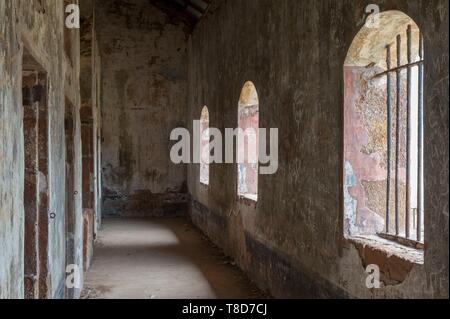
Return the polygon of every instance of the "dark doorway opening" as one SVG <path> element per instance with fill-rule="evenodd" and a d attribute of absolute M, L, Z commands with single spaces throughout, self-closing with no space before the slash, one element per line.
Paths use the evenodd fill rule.
<path fill-rule="evenodd" d="M 75 185 L 75 149 L 74 145 L 75 129 L 74 108 L 72 103 L 66 98 L 65 103 L 65 133 L 66 155 L 65 170 L 66 168 L 65 181 L 65 216 L 66 238 L 66 265 L 73 265 L 77 264 L 76 260 L 75 239 L 75 227 L 76 223 L 75 206 L 75 196 L 77 195 Z M 71 299 L 75 297 L 75 289 L 70 289 L 66 288 L 66 296 Z"/>
<path fill-rule="evenodd" d="M 47 298 L 49 296 L 48 263 L 48 220 L 49 216 L 48 207 L 48 137 L 47 74 L 40 64 L 36 61 L 28 51 L 24 48 L 22 70 L 22 90 L 24 149 L 25 160 L 24 167 L 24 209 L 25 213 L 24 226 L 25 233 L 24 256 L 24 294 L 27 299 Z"/>

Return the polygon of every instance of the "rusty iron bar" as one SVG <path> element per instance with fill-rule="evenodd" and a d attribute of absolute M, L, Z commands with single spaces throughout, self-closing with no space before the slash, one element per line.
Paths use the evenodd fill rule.
<path fill-rule="evenodd" d="M 411 180 L 410 176 L 411 158 L 411 147 L 412 143 L 411 138 L 411 110 L 412 88 L 412 67 L 408 66 L 407 71 L 407 102 L 406 111 L 407 115 L 406 144 L 406 201 L 405 224 L 405 234 L 406 238 L 410 239 L 410 225 L 411 203 Z M 411 25 L 408 25 L 406 33 L 407 35 L 407 61 L 408 65 L 412 63 L 412 32 Z"/>
<path fill-rule="evenodd" d="M 393 120 L 393 107 L 392 100 L 393 96 L 392 75 L 396 73 L 396 129 L 395 134 L 396 138 L 395 163 L 395 213 L 395 233 L 391 236 L 398 237 L 403 237 L 400 234 L 400 161 L 402 140 L 401 135 L 401 125 L 402 121 L 401 108 L 402 104 L 401 93 L 401 72 L 406 69 L 407 71 L 407 103 L 406 107 L 407 111 L 406 146 L 406 169 L 407 173 L 406 180 L 407 191 L 406 198 L 405 235 L 403 238 L 410 240 L 412 236 L 411 229 L 415 229 L 417 233 L 417 242 L 423 242 L 422 234 L 424 210 L 423 207 L 423 178 L 424 174 L 423 170 L 424 136 L 423 117 L 424 97 L 423 93 L 424 87 L 424 59 L 423 36 L 419 33 L 419 60 L 413 62 L 412 48 L 412 27 L 408 26 L 407 33 L 407 63 L 402 65 L 401 62 L 401 34 L 396 37 L 397 55 L 397 66 L 392 69 L 392 60 L 391 53 L 392 45 L 386 45 L 386 58 L 387 70 L 372 77 L 373 78 L 387 76 L 387 177 L 385 234 L 390 237 L 391 229 L 391 204 L 392 184 Z M 412 145 L 412 87 L 413 76 L 412 69 L 418 67 L 418 75 L 419 79 L 418 88 L 418 153 L 417 202 L 417 208 L 412 209 L 411 204 L 411 199 L 412 195 L 411 190 L 411 151 L 415 146 Z M 411 227 L 411 220 L 413 224 Z"/>
<path fill-rule="evenodd" d="M 424 151 L 423 147 L 424 135 L 424 125 L 423 123 L 424 119 L 423 117 L 424 99 L 423 91 L 424 87 L 424 66 L 422 63 L 419 67 L 419 73 L 418 78 L 419 83 L 418 110 L 418 167 L 417 207 L 417 221 L 416 225 L 417 229 L 417 241 L 420 242 L 422 241 L 422 220 L 424 212 L 423 207 L 423 178 L 424 174 L 423 167 L 423 155 Z M 419 55 L 421 61 L 424 57 L 424 50 L 423 39 L 422 34 L 419 34 Z"/>
<path fill-rule="evenodd" d="M 396 137 L 396 152 L 395 161 L 396 165 L 395 174 L 395 234 L 398 236 L 400 232 L 399 213 L 400 215 L 400 199 L 399 201 L 400 193 L 400 178 L 399 174 L 400 170 L 400 150 L 401 142 L 400 144 L 401 124 L 401 114 L 400 110 L 401 106 L 401 69 L 397 68 L 396 73 Z M 401 65 L 401 37 L 402 36 L 398 35 L 396 40 L 397 44 L 397 67 L 399 66 Z"/>
<path fill-rule="evenodd" d="M 423 65 L 424 61 L 422 60 L 418 60 L 420 61 L 416 61 L 409 64 L 405 64 L 398 67 L 392 68 L 374 75 L 372 78 L 373 79 L 387 75 L 387 74 L 396 72 L 400 70 L 400 71 L 410 67 L 413 67 Z"/>
<path fill-rule="evenodd" d="M 386 233 L 390 234 L 390 213 L 391 191 L 391 171 L 392 131 L 392 104 L 391 97 L 392 99 L 391 86 L 391 73 L 387 73 L 387 179 L 386 208 L 386 212 L 385 223 Z M 390 45 L 387 45 L 386 50 L 386 60 L 388 71 L 391 67 L 391 49 Z"/>

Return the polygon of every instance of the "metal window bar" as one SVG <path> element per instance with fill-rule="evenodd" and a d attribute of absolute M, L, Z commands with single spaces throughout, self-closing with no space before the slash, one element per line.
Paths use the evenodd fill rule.
<path fill-rule="evenodd" d="M 390 214 L 391 192 L 391 157 L 392 139 L 391 141 L 392 133 L 392 100 L 391 88 L 392 76 L 389 71 L 387 74 L 387 186 L 386 207 L 385 228 L 387 233 L 391 232 L 390 231 Z M 390 70 L 391 68 L 391 46 L 387 44 L 386 51 L 386 57 L 387 69 Z"/>
<path fill-rule="evenodd" d="M 396 67 L 392 68 L 391 45 L 386 45 L 386 58 L 387 70 L 374 76 L 375 77 L 387 76 L 387 178 L 386 201 L 385 232 L 382 237 L 392 240 L 396 240 L 403 244 L 408 243 L 414 247 L 423 248 L 423 231 L 422 227 L 424 214 L 423 203 L 423 143 L 424 139 L 423 114 L 423 103 L 424 51 L 422 34 L 419 33 L 419 61 L 413 61 L 412 29 L 410 24 L 406 31 L 407 63 L 402 65 L 402 38 L 400 34 L 396 38 Z M 414 67 L 418 67 L 418 90 L 417 94 L 418 100 L 417 118 L 418 122 L 417 143 L 417 208 L 411 207 L 412 191 L 411 175 L 412 171 L 411 162 L 412 142 L 412 119 L 413 105 L 412 101 L 413 89 L 413 75 L 412 71 Z M 401 234 L 400 215 L 400 191 L 401 187 L 400 174 L 401 167 L 400 162 L 402 142 L 401 129 L 403 121 L 406 121 L 406 200 L 405 223 L 405 235 Z M 392 174 L 393 140 L 393 83 L 392 74 L 396 74 L 395 129 L 395 151 L 394 198 L 395 202 L 394 209 L 394 231 L 390 230 L 391 212 Z M 402 97 L 401 93 L 402 85 L 402 71 L 406 68 L 407 74 L 406 119 L 402 118 Z M 416 238 L 412 238 L 412 229 L 416 230 Z"/>
<path fill-rule="evenodd" d="M 396 74 L 396 142 L 395 165 L 395 235 L 399 237 L 400 231 L 400 189 L 401 185 L 400 180 L 400 152 L 401 142 L 400 138 L 401 130 L 401 70 L 397 67 Z M 399 67 L 401 64 L 401 37 L 399 34 L 396 39 L 397 49 L 397 66 Z"/>
<path fill-rule="evenodd" d="M 418 165 L 417 204 L 417 216 L 416 220 L 417 234 L 417 242 L 423 242 L 422 233 L 422 220 L 424 215 L 424 211 L 423 200 L 424 196 L 423 187 L 424 183 L 423 178 L 424 174 L 423 165 L 423 157 L 424 153 L 423 149 L 424 137 L 424 126 L 423 122 L 424 118 L 423 110 L 424 106 L 424 98 L 423 94 L 424 88 L 424 65 L 422 62 L 419 66 L 418 79 L 419 86 L 418 105 Z M 424 51 L 423 38 L 421 34 L 419 36 L 419 58 L 423 63 L 424 55 Z"/>
<path fill-rule="evenodd" d="M 406 112 L 407 116 L 406 143 L 406 201 L 405 224 L 405 236 L 408 240 L 410 237 L 410 225 L 411 205 L 411 173 L 410 175 L 411 151 L 412 147 L 411 146 L 412 141 L 411 138 L 411 111 L 412 89 L 412 68 L 408 66 L 407 71 L 407 108 Z M 412 34 L 411 25 L 408 25 L 407 30 L 407 61 L 408 65 L 412 63 Z"/>

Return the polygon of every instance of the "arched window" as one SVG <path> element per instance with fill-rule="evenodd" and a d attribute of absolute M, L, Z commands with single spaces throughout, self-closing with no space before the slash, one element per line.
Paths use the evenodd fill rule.
<path fill-rule="evenodd" d="M 399 11 L 388 11 L 372 16 L 356 36 L 349 50 L 344 67 L 345 92 L 344 115 L 344 232 L 347 236 L 374 235 L 416 247 L 422 246 L 424 236 L 423 209 L 423 71 L 423 41 L 419 28 L 411 18 Z"/>
<path fill-rule="evenodd" d="M 210 155 L 209 144 L 210 140 L 209 127 L 209 112 L 207 106 L 204 106 L 201 113 L 200 124 L 201 133 L 200 135 L 201 139 L 200 144 L 200 182 L 205 185 L 209 185 L 209 169 Z"/>
<path fill-rule="evenodd" d="M 252 200 L 257 201 L 258 197 L 259 145 L 259 101 L 256 89 L 252 82 L 246 82 L 242 90 L 238 107 L 238 126 L 239 130 L 238 141 L 238 196 Z"/>

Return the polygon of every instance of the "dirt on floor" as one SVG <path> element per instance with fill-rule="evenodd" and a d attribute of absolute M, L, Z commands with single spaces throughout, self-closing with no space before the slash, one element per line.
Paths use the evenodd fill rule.
<path fill-rule="evenodd" d="M 216 247 L 197 229 L 187 220 L 183 218 L 173 218 L 167 219 L 159 218 L 111 218 L 104 221 L 95 249 L 93 263 L 86 276 L 85 287 L 82 294 L 82 299 L 216 299 L 260 299 L 270 297 L 257 288 L 236 265 L 233 261 L 226 257 L 221 250 Z"/>

